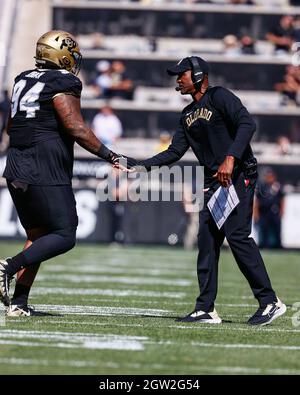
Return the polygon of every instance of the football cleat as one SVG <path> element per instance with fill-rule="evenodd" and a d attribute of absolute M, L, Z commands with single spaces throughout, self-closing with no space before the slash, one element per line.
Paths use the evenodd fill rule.
<path fill-rule="evenodd" d="M 213 324 L 220 324 L 222 321 L 220 317 L 219 317 L 217 312 L 215 309 L 211 312 L 208 312 L 208 313 L 201 310 L 195 310 L 191 313 L 184 317 L 176 320 L 178 322 L 195 322 Z"/>
<path fill-rule="evenodd" d="M 247 323 L 250 325 L 261 325 L 261 326 L 270 324 L 271 322 L 285 313 L 287 308 L 285 304 L 283 304 L 277 297 L 277 301 L 267 305 L 259 308 L 252 317 L 251 316 Z"/>
<path fill-rule="evenodd" d="M 37 311 L 33 307 L 29 307 L 27 304 L 23 305 L 18 305 L 12 304 L 7 308 L 6 315 L 8 317 L 22 317 L 41 316 L 52 316 L 53 314 L 47 312 Z"/>
<path fill-rule="evenodd" d="M 21 305 L 10 305 L 7 310 L 6 315 L 6 316 L 10 317 L 31 316 L 38 315 L 38 313 L 32 308 L 27 305 L 19 306 Z"/>
<path fill-rule="evenodd" d="M 0 300 L 5 306 L 9 306 L 10 302 L 9 295 L 9 287 L 12 277 L 8 275 L 7 270 L 8 266 L 8 262 L 5 260 L 0 260 Z"/>

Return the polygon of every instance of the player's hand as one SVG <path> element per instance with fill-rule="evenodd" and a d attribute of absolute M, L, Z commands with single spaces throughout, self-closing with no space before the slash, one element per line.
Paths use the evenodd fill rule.
<path fill-rule="evenodd" d="M 118 169 L 124 172 L 131 172 L 130 170 L 133 166 L 137 164 L 137 162 L 135 159 L 125 156 L 111 152 L 112 157 L 111 158 L 111 162 L 114 168 Z"/>
<path fill-rule="evenodd" d="M 120 170 L 123 172 L 129 172 L 129 170 L 126 165 L 123 156 L 118 154 L 113 153 L 111 160 L 111 161 L 113 168 Z"/>
<path fill-rule="evenodd" d="M 129 172 L 131 173 L 136 172 L 142 173 L 147 172 L 147 168 L 146 170 L 145 166 L 141 165 L 137 165 L 135 166 L 130 168 Z"/>
<path fill-rule="evenodd" d="M 119 163 L 114 163 L 112 167 L 121 171 L 124 172 L 128 173 L 131 172 L 130 169 L 129 169 L 121 164 Z"/>
<path fill-rule="evenodd" d="M 213 177 L 218 179 L 219 183 L 224 187 L 228 187 L 231 183 L 231 179 L 234 167 L 234 157 L 232 156 L 226 156 L 226 157 L 223 163 L 219 166 L 218 170 L 213 176 Z"/>

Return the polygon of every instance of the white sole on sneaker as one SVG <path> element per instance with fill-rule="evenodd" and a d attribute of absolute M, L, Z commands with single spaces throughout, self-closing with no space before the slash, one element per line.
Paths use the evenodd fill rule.
<path fill-rule="evenodd" d="M 16 308 L 12 309 L 13 308 L 8 308 L 6 312 L 6 316 L 9 317 L 19 317 L 24 316 L 29 317 L 30 315 L 30 311 L 29 313 L 20 308 Z"/>
<path fill-rule="evenodd" d="M 205 319 L 197 321 L 199 323 L 217 324 L 221 324 L 222 322 L 221 318 L 217 318 L 213 319 Z"/>
<path fill-rule="evenodd" d="M 277 318 L 284 314 L 286 312 L 287 308 L 285 304 L 282 304 L 280 307 L 273 316 L 268 322 L 260 324 L 259 326 L 263 326 L 268 325 Z"/>

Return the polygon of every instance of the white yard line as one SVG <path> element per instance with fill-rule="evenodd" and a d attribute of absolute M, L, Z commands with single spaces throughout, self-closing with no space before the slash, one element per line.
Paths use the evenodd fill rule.
<path fill-rule="evenodd" d="M 55 348 L 76 349 L 83 348 L 81 349 L 103 350 L 103 349 L 116 350 L 141 351 L 145 347 L 139 342 L 133 342 L 127 341 L 119 342 L 111 341 L 113 342 L 107 341 L 103 341 L 89 342 L 82 344 L 75 344 L 64 342 L 39 342 L 16 340 L 4 340 L 0 338 L 0 344 L 5 345 L 9 345 L 29 347 L 46 347 Z"/>
<path fill-rule="evenodd" d="M 229 318 L 245 318 L 248 317 L 249 319 L 251 314 L 227 314 L 227 313 L 221 316 L 223 317 L 220 317 L 226 319 Z M 292 318 L 293 317 L 286 314 L 282 316 L 281 315 L 280 320 L 291 320 Z"/>
<path fill-rule="evenodd" d="M 68 315 L 68 314 L 91 315 L 103 315 L 107 316 L 114 315 L 136 315 L 164 317 L 169 315 L 174 312 L 169 310 L 155 309 L 145 309 L 139 308 L 119 307 L 96 306 L 70 305 L 53 305 L 40 304 L 35 305 L 36 311 L 53 312 L 62 313 Z"/>
<path fill-rule="evenodd" d="M 84 289 L 80 288 L 73 288 L 51 287 L 43 287 L 39 286 L 32 289 L 31 295 L 46 295 L 50 294 L 65 295 L 90 295 L 111 296 L 115 297 L 117 296 L 122 297 L 135 296 L 161 298 L 176 298 L 174 299 L 182 298 L 186 296 L 186 294 L 182 292 L 168 292 L 133 290 L 128 289 L 124 290 L 116 289 L 102 289 L 88 288 Z"/>
<path fill-rule="evenodd" d="M 9 358 L 0 358 L 0 364 L 11 365 L 26 365 L 47 366 L 45 367 L 52 366 L 66 366 L 82 368 L 85 367 L 91 367 L 98 366 L 96 362 L 83 361 L 73 360 L 58 360 L 56 359 L 52 361 L 51 360 L 41 359 Z"/>
<path fill-rule="evenodd" d="M 15 344 L 21 346 L 30 346 L 69 348 L 76 348 L 91 349 L 95 350 L 99 349 L 122 350 L 131 350 L 136 351 L 145 349 L 143 343 L 148 339 L 147 337 L 137 336 L 131 336 L 108 334 L 102 335 L 90 333 L 81 333 L 52 331 L 54 332 L 45 331 L 8 330 L 7 330 L 0 330 L 0 344 Z"/>
<path fill-rule="evenodd" d="M 152 277 L 127 277 L 110 276 L 88 275 L 84 275 L 78 274 L 74 275 L 64 274 L 41 274 L 37 277 L 39 281 L 45 281 L 49 282 L 53 281 L 58 282 L 64 281 L 72 283 L 97 283 L 101 282 L 110 283 L 135 284 L 152 285 L 159 285 L 182 286 L 188 286 L 192 284 L 191 280 L 179 279 L 164 279 Z"/>
<path fill-rule="evenodd" d="M 116 362 L 108 361 L 104 363 L 98 362 L 71 360 L 53 360 L 40 359 L 18 358 L 0 358 L 0 364 L 9 365 L 43 366 L 48 367 L 52 366 L 71 367 L 80 368 L 102 366 L 114 369 L 120 369 L 125 366 L 134 369 L 141 369 L 144 365 L 136 363 L 130 363 L 122 365 Z M 250 374 L 273 374 L 278 375 L 282 374 L 287 375 L 300 375 L 300 370 L 290 369 L 271 369 L 253 368 L 241 366 L 216 366 L 212 367 L 190 366 L 190 369 L 194 372 L 199 372 L 215 374 L 222 373 L 230 373 L 237 374 L 241 373 Z M 147 369 L 154 369 L 158 370 L 167 369 L 173 370 L 173 366 L 162 364 L 147 364 Z"/>
<path fill-rule="evenodd" d="M 259 368 L 253 368 L 241 366 L 214 366 L 210 367 L 198 366 L 193 366 L 189 365 L 189 370 L 194 373 L 207 373 L 216 374 L 229 373 L 236 374 L 240 373 L 251 374 L 275 374 L 273 375 L 281 374 L 298 375 L 300 374 L 300 370 L 290 369 L 275 369 L 265 368 L 267 369 Z M 170 365 L 162 364 L 149 364 L 145 365 L 139 364 L 130 364 L 122 365 L 118 363 L 114 362 L 107 362 L 103 365 L 114 369 L 122 369 L 124 366 L 135 369 L 139 369 L 147 367 L 147 369 L 155 369 L 157 370 L 168 369 L 171 371 L 174 367 Z M 199 379 L 201 385 L 201 376 Z"/>
<path fill-rule="evenodd" d="M 195 324 L 194 326 L 176 325 L 169 326 L 169 327 L 174 328 L 182 329 L 186 330 L 187 329 L 215 331 L 228 331 L 234 333 L 235 331 L 256 332 L 265 333 L 263 332 L 274 333 L 294 333 L 299 334 L 300 330 L 298 329 L 283 329 L 275 328 L 259 327 L 254 327 L 245 324 L 245 327 L 237 327 L 231 324 L 229 325 L 233 327 L 225 326 L 223 324 L 219 326 L 212 325 L 206 326 L 201 325 L 203 324 Z"/>
<path fill-rule="evenodd" d="M 178 345 L 178 342 L 168 340 L 154 341 L 142 336 L 131 336 L 108 334 L 103 335 L 91 333 L 51 331 L 39 331 L 17 330 L 6 329 L 0 331 L 0 344 L 7 345 L 14 345 L 30 347 L 34 346 L 47 347 L 70 348 L 78 348 L 98 350 L 100 349 L 123 350 L 143 350 L 145 345 L 164 346 L 169 346 Z M 275 345 L 269 344 L 221 343 L 217 343 L 197 342 L 193 341 L 189 342 L 186 341 L 179 344 L 186 345 L 195 347 L 231 349 L 279 350 L 290 351 L 300 351 L 300 346 Z"/>
<path fill-rule="evenodd" d="M 154 267 L 149 268 L 138 266 L 140 267 L 113 267 L 97 265 L 88 265 L 74 266 L 66 268 L 66 266 L 62 265 L 49 265 L 46 267 L 44 272 L 51 273 L 69 273 L 73 274 L 80 273 L 102 273 L 121 274 L 125 274 L 144 275 L 142 276 L 150 275 L 157 276 L 166 275 L 170 276 L 171 275 L 178 274 L 182 275 L 183 274 L 189 276 L 194 277 L 194 272 L 188 269 L 170 267 L 169 269 L 162 265 L 156 268 Z"/>
<path fill-rule="evenodd" d="M 189 343 L 185 342 L 180 343 L 183 344 L 188 344 L 197 347 L 213 348 L 234 349 L 263 349 L 276 350 L 274 349 L 289 351 L 300 351 L 300 346 L 289 346 L 281 345 L 259 344 L 245 344 L 241 343 L 231 344 L 217 343 L 195 342 L 193 341 Z M 172 341 L 161 341 L 157 342 L 149 341 L 148 344 L 172 346 L 179 343 Z"/>
<path fill-rule="evenodd" d="M 149 266 L 149 262 L 146 257 L 142 257 L 138 260 L 125 261 L 111 262 L 109 261 L 99 262 L 98 267 L 102 267 L 104 268 L 109 267 L 113 267 L 117 269 L 128 270 L 152 270 L 150 269 L 157 270 L 170 270 L 176 272 L 176 271 L 183 272 L 181 271 L 189 272 L 193 272 L 194 266 L 190 264 L 184 265 L 179 262 L 173 262 L 172 257 L 168 261 L 164 261 L 160 259 L 154 261 L 150 258 L 151 262 L 151 266 Z M 74 266 L 72 261 L 71 268 L 84 267 L 83 262 L 75 264 Z M 86 265 L 93 267 L 97 265 L 97 261 L 93 260 L 95 261 L 91 261 Z M 65 265 L 63 264 L 60 266 L 62 267 Z"/>
<path fill-rule="evenodd" d="M 245 327 L 235 326 L 235 324 L 231 324 L 228 326 L 226 326 L 230 324 L 214 325 L 208 325 L 200 324 L 195 323 L 194 325 L 184 325 L 180 324 L 168 325 L 160 325 L 160 329 L 168 328 L 172 329 L 204 331 L 219 331 L 223 332 L 226 331 L 234 333 L 236 331 L 255 333 L 259 332 L 262 333 L 294 333 L 298 335 L 300 333 L 300 329 L 285 329 L 265 327 L 253 327 L 245 324 Z M 108 327 L 112 326 L 112 322 L 100 322 L 80 321 L 58 320 L 57 318 L 53 319 L 51 317 L 47 317 L 46 320 L 40 320 L 34 317 L 34 323 L 39 324 L 46 324 L 44 323 L 55 325 L 60 324 L 65 325 L 98 326 L 103 327 L 108 326 Z M 142 324 L 130 324 L 114 323 L 118 327 L 134 327 L 138 328 L 145 326 Z M 24 322 L 24 318 L 14 318 L 8 322 L 15 323 L 20 323 Z M 155 323 L 152 327 L 158 327 Z"/>

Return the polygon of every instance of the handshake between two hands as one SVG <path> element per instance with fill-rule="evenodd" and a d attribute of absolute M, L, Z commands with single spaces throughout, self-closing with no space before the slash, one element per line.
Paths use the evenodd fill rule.
<path fill-rule="evenodd" d="M 142 164 L 142 163 L 133 158 L 118 154 L 113 153 L 111 160 L 113 167 L 127 173 L 140 172 L 146 171 L 145 167 Z"/>
<path fill-rule="evenodd" d="M 142 161 L 139 161 L 133 158 L 111 152 L 111 156 L 110 161 L 112 163 L 113 167 L 118 169 L 124 172 L 132 173 L 133 172 L 143 172 L 147 171 Z M 219 183 L 224 187 L 229 187 L 231 183 L 231 179 L 234 167 L 234 156 L 227 156 L 223 162 L 219 167 L 217 172 L 212 176 L 218 179 Z"/>

